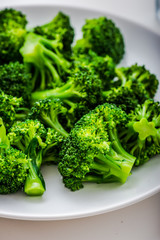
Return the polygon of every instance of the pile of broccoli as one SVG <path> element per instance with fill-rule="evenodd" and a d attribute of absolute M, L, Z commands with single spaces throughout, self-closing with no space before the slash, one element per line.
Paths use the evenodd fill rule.
<path fill-rule="evenodd" d="M 42 196 L 47 188 L 41 170 L 44 164 L 55 165 L 62 177 L 65 186 L 72 191 L 80 190 L 86 182 L 101 183 L 107 183 L 116 182 L 125 183 L 131 174 L 133 169 L 147 162 L 152 157 L 160 153 L 160 103 L 155 101 L 154 97 L 158 88 L 158 78 L 143 65 L 134 62 L 131 66 L 119 67 L 118 65 L 125 55 L 125 42 L 124 37 L 119 28 L 112 20 L 105 17 L 101 17 L 93 19 L 87 19 L 82 28 L 83 37 L 74 43 L 74 30 L 69 16 L 62 12 L 57 13 L 51 21 L 40 26 L 36 26 L 31 29 L 26 28 L 28 21 L 26 15 L 15 9 L 9 8 L 0 11 L 0 149 L 0 194 L 7 194 L 21 191 L 30 196 Z"/>

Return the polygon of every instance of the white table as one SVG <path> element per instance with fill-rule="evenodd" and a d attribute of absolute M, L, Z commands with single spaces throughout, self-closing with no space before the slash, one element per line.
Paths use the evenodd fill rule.
<path fill-rule="evenodd" d="M 70 240 L 102 240 L 100 239 L 109 240 L 160 240 L 160 193 L 131 206 L 112 212 L 86 218 L 62 221 L 51 221 L 47 222 L 25 221 L 15 220 L 0 218 L 0 240 L 26 240 L 30 239 L 47 240 L 63 240 L 61 239 Z M 64 4 L 70 6 L 79 6 L 106 11 L 111 13 L 131 20 L 149 28 L 160 35 L 160 23 L 158 23 L 155 17 L 155 9 L 154 0 L 83 0 L 79 1 L 75 0 L 33 0 L 8 0 L 0 0 L 0 7 L 7 7 L 11 5 L 17 5 L 41 3 L 42 4 L 48 3 Z"/>

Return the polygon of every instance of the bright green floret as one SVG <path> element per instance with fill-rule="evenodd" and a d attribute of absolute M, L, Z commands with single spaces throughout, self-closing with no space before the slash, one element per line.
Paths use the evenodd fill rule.
<path fill-rule="evenodd" d="M 60 49 L 62 48 L 62 43 L 57 38 L 53 40 L 47 39 L 44 37 L 34 33 L 28 33 L 26 36 L 24 44 L 20 50 L 20 52 L 23 58 L 23 60 L 26 65 L 28 69 L 28 71 L 32 73 L 32 88 L 35 92 L 36 89 L 41 90 L 48 89 L 46 88 L 51 88 L 62 85 L 63 81 L 62 79 L 64 74 L 67 74 L 71 65 L 69 61 L 66 60 L 59 50 Z"/>
<path fill-rule="evenodd" d="M 26 153 L 28 157 L 28 158 L 32 159 L 29 165 L 29 173 L 26 179 L 24 187 L 24 191 L 27 195 L 34 196 L 38 196 L 43 194 L 45 190 L 45 185 L 44 180 L 40 171 L 40 169 L 42 162 L 42 158 L 43 150 L 46 146 L 45 142 L 46 134 L 46 130 L 43 125 L 37 120 L 27 120 L 23 122 L 18 122 L 12 126 L 8 135 L 8 137 L 12 145 L 18 149 L 19 149 Z"/>
<path fill-rule="evenodd" d="M 20 151 L 11 147 L 10 148 L 10 143 L 6 135 L 6 130 L 3 123 L 2 118 L 0 118 L 0 194 L 8 194 L 16 192 L 22 189 L 24 185 L 26 178 L 28 174 L 28 166 L 30 159 L 28 159 L 26 155 Z"/>
<path fill-rule="evenodd" d="M 65 116 L 67 112 L 67 109 L 64 107 L 62 102 L 58 99 L 45 99 L 43 100 L 37 101 L 31 109 L 30 116 L 30 118 L 34 119 L 38 119 L 41 122 L 46 126 L 54 129 L 65 137 L 69 136 L 65 129 L 65 127 L 63 127 L 60 121 L 61 118 L 62 120 L 64 115 Z"/>
<path fill-rule="evenodd" d="M 130 153 L 136 157 L 135 165 L 138 166 L 143 164 L 146 162 L 152 157 L 158 154 L 160 154 L 160 106 L 159 102 L 154 102 L 154 100 L 150 99 L 145 101 L 143 105 L 138 105 L 136 109 L 129 114 L 129 119 L 128 123 L 124 129 L 119 129 L 120 138 L 124 146 Z"/>
<path fill-rule="evenodd" d="M 52 128 L 48 128 L 46 139 L 46 147 L 43 151 L 43 164 L 58 164 L 60 162 L 60 158 L 59 153 L 64 140 L 67 137 L 65 137 L 57 131 L 56 130 Z"/>
<path fill-rule="evenodd" d="M 119 63 L 122 58 L 123 58 L 124 52 L 124 42 L 122 34 L 120 30 L 115 24 L 112 20 L 108 19 L 105 17 L 98 17 L 100 18 L 92 19 L 87 19 L 85 24 L 82 28 L 83 35 L 83 39 L 77 41 L 76 45 L 74 47 L 74 51 L 76 54 L 87 53 L 89 49 L 95 51 L 98 55 L 103 56 L 109 55 L 113 59 L 115 63 Z"/>
<path fill-rule="evenodd" d="M 115 182 L 119 182 L 123 183 L 126 182 L 127 178 L 130 174 L 132 168 L 135 161 L 135 157 L 126 152 L 123 148 L 120 142 L 118 137 L 117 130 L 118 126 L 122 126 L 126 124 L 127 120 L 127 114 L 119 108 L 114 105 L 108 104 L 103 104 L 105 105 L 100 105 L 94 110 L 85 115 L 78 121 L 63 145 L 60 154 L 62 159 L 59 165 L 59 170 L 62 175 L 65 186 L 73 191 L 77 190 L 83 187 L 83 182 L 93 182 L 100 183 Z"/>
<path fill-rule="evenodd" d="M 0 64 L 8 63 L 11 61 L 21 61 L 22 59 L 21 54 L 20 56 L 19 50 L 23 44 L 26 33 L 26 29 L 25 28 L 27 23 L 26 16 L 21 12 L 14 9 L 5 9 L 0 11 L 0 57 Z"/>
<path fill-rule="evenodd" d="M 27 70 L 24 65 L 25 64 L 22 64 L 17 61 L 18 62 L 11 62 L 8 64 L 0 65 L 0 89 L 5 93 L 12 96 L 20 98 L 21 97 L 23 98 L 25 107 L 30 105 L 31 93 L 32 90 L 31 85 L 31 76 L 27 71 Z"/>
<path fill-rule="evenodd" d="M 63 13 L 64 12 L 59 12 L 53 19 L 53 20 L 48 23 L 44 24 L 45 25 L 35 27 L 34 30 L 35 33 L 46 37 L 48 39 L 56 39 L 58 35 L 63 45 L 62 51 L 64 55 L 67 59 L 70 58 L 71 52 L 71 45 L 73 41 L 74 35 L 74 30 L 72 26 L 71 25 L 69 16 Z"/>

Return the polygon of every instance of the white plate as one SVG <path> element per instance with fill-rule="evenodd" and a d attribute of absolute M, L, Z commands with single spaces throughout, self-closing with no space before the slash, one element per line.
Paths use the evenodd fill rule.
<path fill-rule="evenodd" d="M 81 190 L 76 192 L 72 192 L 63 186 L 62 179 L 55 166 L 45 166 L 42 170 L 46 183 L 47 190 L 42 197 L 29 197 L 20 192 L 10 195 L 0 195 L 0 216 L 3 217 L 16 219 L 35 220 L 57 220 L 77 218 L 89 216 L 111 211 L 130 205 L 146 198 L 156 193 L 160 190 L 160 157 L 158 156 L 141 167 L 134 169 L 133 173 L 124 185 L 118 184 L 85 184 L 85 187 Z M 76 30 L 76 38 L 81 38 L 81 33 L 80 29 L 86 19 L 102 16 L 107 16 L 115 21 L 120 28 L 124 36 L 126 45 L 126 55 L 121 65 L 129 65 L 138 62 L 139 64 L 143 64 L 160 78 L 160 36 L 159 36 L 144 28 L 131 22 L 110 15 L 104 12 L 100 12 L 76 8 L 52 6 L 34 6 L 19 7 L 20 10 L 27 14 L 31 26 L 44 23 L 51 20 L 52 17 L 60 10 L 71 16 L 71 20 L 72 24 Z M 160 99 L 159 94 L 157 94 L 157 99 Z"/>

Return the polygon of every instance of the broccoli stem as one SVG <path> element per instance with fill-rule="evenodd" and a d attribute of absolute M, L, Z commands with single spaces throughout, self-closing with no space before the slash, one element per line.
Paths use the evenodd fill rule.
<path fill-rule="evenodd" d="M 32 196 L 40 196 L 44 193 L 45 189 L 45 183 L 42 175 L 40 172 L 40 167 L 42 163 L 42 149 L 38 150 L 38 152 L 37 153 L 37 148 L 39 148 L 39 143 L 37 138 L 33 138 L 30 143 L 26 152 L 27 156 L 32 160 L 30 161 L 29 162 L 29 173 L 26 179 L 24 186 L 24 191 L 27 195 Z"/>
<path fill-rule="evenodd" d="M 46 98 L 51 98 L 68 99 L 74 97 L 82 97 L 80 93 L 74 89 L 73 82 L 71 81 L 69 81 L 61 87 L 59 88 L 52 89 L 41 91 L 37 91 L 32 93 L 32 101 L 34 102 L 41 99 L 42 100 Z"/>

